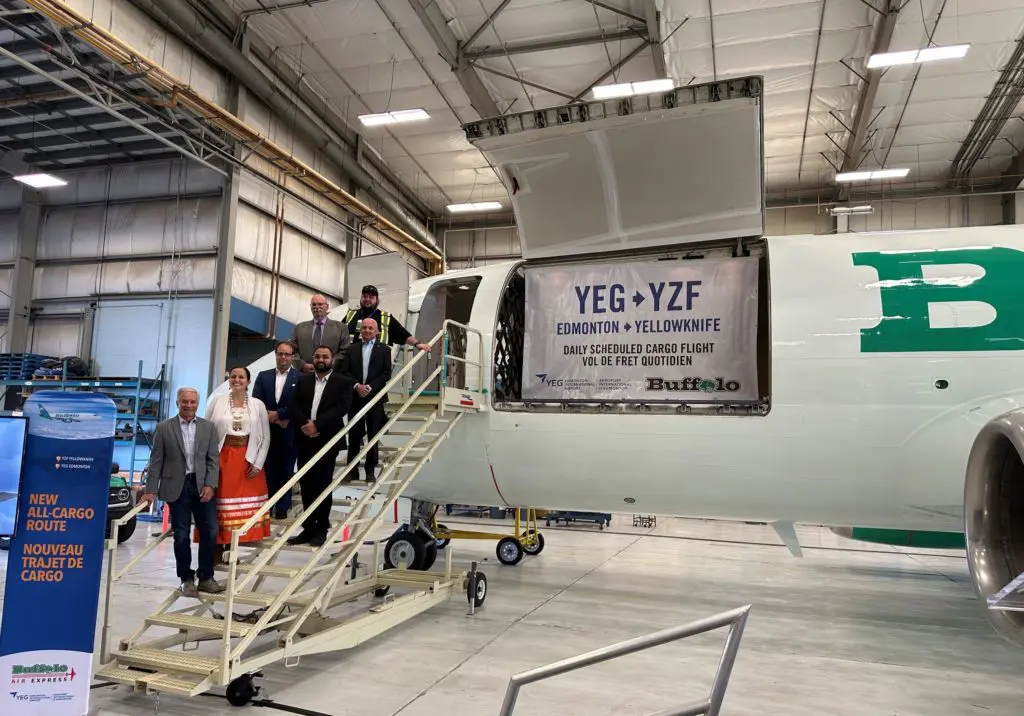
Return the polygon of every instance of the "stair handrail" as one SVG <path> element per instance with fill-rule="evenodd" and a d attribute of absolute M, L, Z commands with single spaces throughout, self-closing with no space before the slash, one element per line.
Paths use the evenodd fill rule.
<path fill-rule="evenodd" d="M 232 530 L 233 536 L 240 536 L 250 529 L 286 494 L 291 491 L 304 475 L 343 438 L 347 435 L 354 425 L 361 421 L 377 403 L 384 399 L 394 385 L 398 384 L 417 362 L 429 355 L 429 351 L 421 351 L 396 374 L 390 380 L 361 410 L 304 465 L 240 527 Z M 445 328 L 443 328 L 425 344 L 432 346 L 443 336 Z M 233 538 L 232 550 L 238 546 Z M 290 526 L 294 527 L 298 522 Z"/>
<path fill-rule="evenodd" d="M 714 678 L 709 697 L 699 702 L 659 712 L 649 716 L 719 716 L 729 679 L 734 665 L 743 631 L 752 605 L 748 605 L 689 623 L 640 636 L 511 676 L 499 716 L 512 716 L 520 688 L 524 685 L 671 642 L 730 626 L 722 656 Z"/>
<path fill-rule="evenodd" d="M 320 608 L 322 600 L 333 592 L 348 563 L 361 545 L 353 542 L 345 545 L 332 559 L 335 563 L 333 569 L 326 575 L 323 583 L 311 597 L 308 604 L 296 615 L 292 625 L 280 640 L 287 647 L 291 645 L 292 641 L 306 618 L 316 609 Z M 368 520 L 363 530 L 367 532 L 373 529 L 384 519 L 388 506 L 401 495 L 402 490 L 417 475 L 415 470 L 400 480 L 394 480 L 389 487 L 385 500 L 372 518 L 364 518 L 365 510 L 353 508 L 344 522 L 332 530 L 334 535 L 342 534 L 352 515 L 357 515 Z M 437 415 L 436 411 L 431 414 L 432 418 L 428 420 L 410 437 L 397 455 L 381 474 L 381 482 L 387 482 L 389 478 L 399 474 L 401 469 L 400 465 L 414 445 L 422 436 Z M 429 460 L 438 443 L 435 443 L 427 454 L 416 461 L 421 464 Z M 363 497 L 370 494 L 371 490 L 367 490 Z M 434 375 L 439 371 L 435 368 Z M 453 426 L 457 419 L 452 422 Z"/>
<path fill-rule="evenodd" d="M 226 613 L 230 613 L 234 590 L 240 591 L 282 547 L 290 534 L 324 499 L 328 499 L 344 478 L 368 452 L 372 447 L 386 435 L 388 430 L 416 399 L 425 386 L 425 382 L 397 411 L 373 439 L 369 440 L 354 460 L 333 477 L 331 482 L 293 524 L 279 536 L 273 545 L 262 552 L 258 559 L 248 565 L 251 571 L 237 587 L 232 586 L 238 575 L 235 554 L 237 534 L 233 534 L 227 590 L 228 594 L 228 604 L 225 608 Z M 309 570 L 330 550 L 336 547 L 331 541 L 325 540 L 324 544 L 311 553 L 297 575 L 275 595 L 274 601 L 266 607 L 264 612 L 250 631 L 234 648 L 230 650 L 230 622 L 225 624 L 222 646 L 222 671 L 226 674 L 231 660 L 237 659 L 253 641 L 258 633 L 276 618 L 276 613 L 299 587 L 299 581 L 304 579 Z M 374 491 L 368 488 L 351 509 L 343 524 L 332 531 L 337 534 L 374 496 Z M 354 545 L 350 542 L 342 547 L 341 554 Z M 431 375 L 431 379 L 441 371 L 438 366 Z M 387 508 L 382 505 L 381 511 Z"/>

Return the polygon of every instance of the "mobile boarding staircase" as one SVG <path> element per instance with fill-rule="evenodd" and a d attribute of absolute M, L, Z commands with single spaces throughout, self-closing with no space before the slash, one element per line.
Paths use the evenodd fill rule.
<path fill-rule="evenodd" d="M 108 540 L 108 573 L 101 645 L 101 667 L 95 674 L 96 680 L 126 684 L 145 693 L 195 696 L 215 686 L 226 686 L 229 702 L 242 706 L 258 692 L 251 679 L 265 666 L 283 660 L 286 667 L 297 665 L 301 656 L 351 648 L 457 595 L 466 595 L 471 613 L 486 599 L 486 578 L 474 566 L 467 572 L 452 574 L 451 550 L 446 550 L 444 569 L 438 572 L 380 568 L 379 543 L 371 538 L 403 492 L 466 413 L 483 409 L 481 334 L 461 324 L 447 320 L 427 345 L 442 345 L 440 364 L 414 389 L 408 389 L 410 370 L 429 361 L 430 353 L 417 351 L 382 390 L 311 462 L 321 459 L 376 402 L 399 391 L 405 400 L 396 405 L 383 429 L 363 447 L 356 460 L 336 470 L 331 486 L 297 516 L 273 522 L 272 538 L 256 543 L 239 543 L 239 536 L 256 524 L 286 492 L 291 491 L 308 469 L 304 466 L 243 525 L 233 531 L 230 549 L 218 569 L 226 573 L 226 590 L 219 594 L 199 593 L 198 598 L 185 598 L 179 589 L 172 592 L 112 654 L 108 654 L 111 586 L 171 534 L 166 530 L 118 573 L 113 572 L 115 540 Z M 366 487 L 357 499 L 335 500 L 333 494 L 370 448 L 387 435 L 402 442 L 384 457 L 377 483 Z M 323 499 L 348 510 L 343 519 L 334 520 L 323 546 L 287 544 Z M 476 361 L 449 352 L 451 333 L 459 333 L 459 345 L 466 345 L 465 337 L 475 333 Z M 447 387 L 447 375 L 463 373 L 467 366 L 475 367 L 478 379 L 472 389 Z M 365 544 L 372 544 L 373 561 L 360 569 L 356 553 Z M 143 508 L 143 503 L 114 523 L 111 534 Z M 351 602 L 372 594 L 368 610 Z M 217 647 L 200 654 L 200 642 L 213 642 Z M 459 364 L 459 371 L 447 371 L 448 364 Z M 150 636 L 151 629 L 163 629 L 162 635 Z M 345 487 L 366 485 L 346 480 Z M 433 384 L 438 391 L 424 391 Z"/>

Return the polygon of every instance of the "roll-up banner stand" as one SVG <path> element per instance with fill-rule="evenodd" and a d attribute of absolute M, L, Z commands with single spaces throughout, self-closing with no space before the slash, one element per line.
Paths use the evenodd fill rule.
<path fill-rule="evenodd" d="M 0 640 L 0 674 L 5 687 L 0 695 L 0 712 L 5 716 L 81 716 L 87 713 L 90 687 L 117 407 L 109 397 L 94 393 L 48 390 L 31 395 L 22 408 L 29 422 L 17 527 L 9 549 Z"/>
<path fill-rule="evenodd" d="M 529 401 L 714 403 L 757 403 L 758 258 L 741 258 L 581 264 L 527 268 L 523 399 Z"/>

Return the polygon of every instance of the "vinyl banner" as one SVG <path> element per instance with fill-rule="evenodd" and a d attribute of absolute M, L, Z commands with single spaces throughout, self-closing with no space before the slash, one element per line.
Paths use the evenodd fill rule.
<path fill-rule="evenodd" d="M 684 402 L 758 401 L 756 345 L 758 306 L 758 260 L 754 258 L 607 263 L 526 269 L 525 355 L 523 389 L 524 400 Z"/>
<path fill-rule="evenodd" d="M 114 401 L 101 394 L 47 390 L 30 395 L 23 408 L 29 422 L 18 522 L 9 550 L 0 639 L 0 674 L 5 688 L 0 696 L 0 714 L 7 716 L 81 716 L 87 713 L 101 575 L 116 413 Z"/>

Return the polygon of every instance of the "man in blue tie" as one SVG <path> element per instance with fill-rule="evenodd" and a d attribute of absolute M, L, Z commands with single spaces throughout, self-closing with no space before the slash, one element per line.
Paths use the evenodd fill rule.
<path fill-rule="evenodd" d="M 391 378 L 392 369 L 390 348 L 378 342 L 378 325 L 374 318 L 363 318 L 360 328 L 360 341 L 350 346 L 347 351 L 344 367 L 345 375 L 354 382 L 354 395 L 349 414 L 350 420 L 382 391 Z M 364 417 L 351 427 L 348 437 L 348 465 L 358 457 L 364 435 L 368 442 L 374 438 L 386 422 L 384 403 L 388 402 L 385 394 L 367 413 Z M 365 464 L 366 480 L 373 483 L 378 460 L 378 447 L 376 443 L 367 453 Z M 357 479 L 358 468 L 354 468 L 346 477 L 348 481 Z"/>
<path fill-rule="evenodd" d="M 254 382 L 252 397 L 262 401 L 266 407 L 270 424 L 270 447 L 264 466 L 268 489 L 271 497 L 293 476 L 296 460 L 295 432 L 297 427 L 291 422 L 289 411 L 297 381 L 302 374 L 292 365 L 295 354 L 293 346 L 287 341 L 279 341 L 275 348 L 276 368 L 260 372 Z M 291 506 L 291 491 L 288 491 L 273 507 L 272 515 L 273 519 L 285 519 Z"/>

